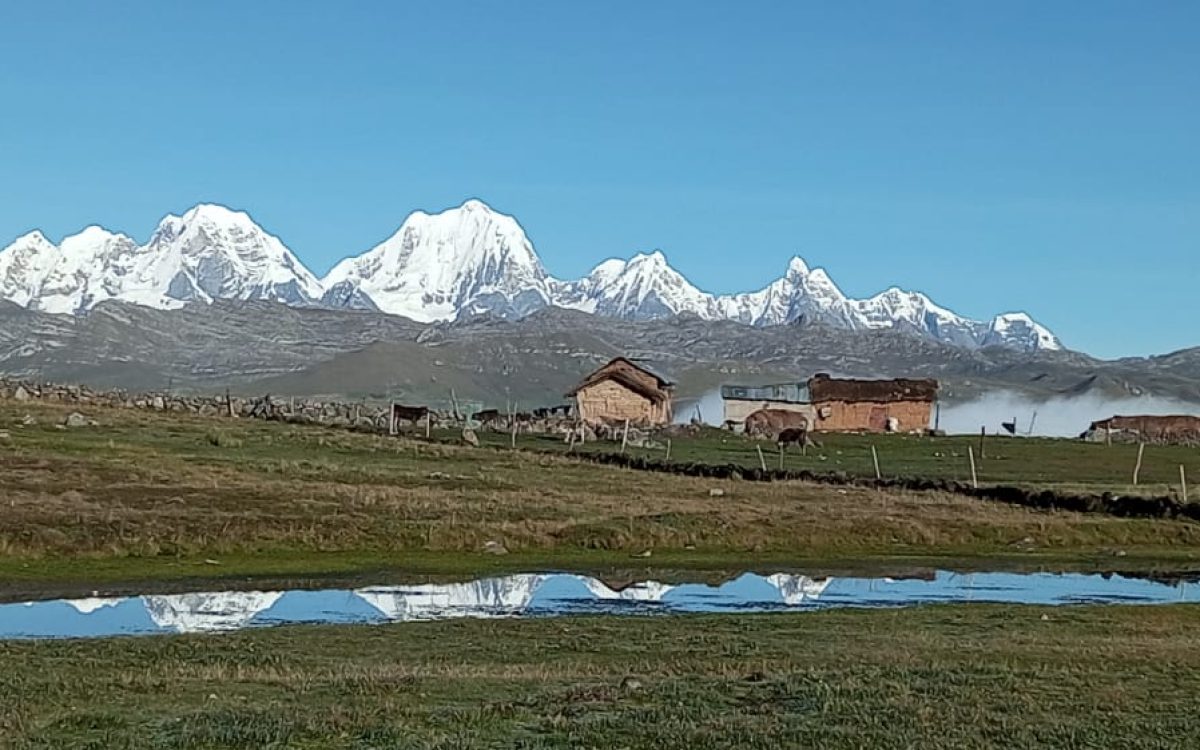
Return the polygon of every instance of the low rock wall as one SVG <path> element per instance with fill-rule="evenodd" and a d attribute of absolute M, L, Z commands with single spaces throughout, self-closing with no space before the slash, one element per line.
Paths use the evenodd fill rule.
<path fill-rule="evenodd" d="M 86 386 L 44 383 L 0 377 L 0 400 L 37 401 L 69 405 L 82 409 L 92 406 L 193 414 L 199 416 L 253 418 L 387 431 L 388 427 L 388 406 L 361 403 L 265 396 L 249 397 L 233 395 L 183 395 L 166 392 L 133 393 L 120 389 L 95 389 Z M 441 419 L 435 412 L 435 425 Z"/>

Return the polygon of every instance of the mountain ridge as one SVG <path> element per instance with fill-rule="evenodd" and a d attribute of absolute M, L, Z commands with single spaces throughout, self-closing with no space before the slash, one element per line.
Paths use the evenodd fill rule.
<path fill-rule="evenodd" d="M 716 295 L 697 288 L 659 250 L 604 260 L 579 280 L 558 279 L 548 272 L 518 220 L 472 198 L 458 207 L 435 213 L 412 211 L 394 234 L 360 255 L 344 258 L 320 280 L 275 236 L 263 229 L 246 213 L 215 204 L 199 204 L 180 216 L 167 214 L 144 245 L 94 224 L 54 245 L 39 231 L 28 232 L 0 251 L 0 298 L 43 312 L 80 314 L 109 299 L 163 309 L 216 300 L 271 300 L 297 307 L 317 306 L 378 311 L 425 323 L 487 314 L 516 320 L 544 308 L 564 308 L 621 320 L 656 320 L 689 313 L 707 321 L 729 320 L 757 327 L 813 322 L 850 330 L 898 330 L 968 349 L 995 345 L 1027 352 L 1063 349 L 1059 338 L 1024 312 L 1001 313 L 986 321 L 968 319 L 934 303 L 927 295 L 892 286 L 872 297 L 857 299 L 846 296 L 824 269 L 810 267 L 800 256 L 792 257 L 783 275 L 758 291 Z"/>

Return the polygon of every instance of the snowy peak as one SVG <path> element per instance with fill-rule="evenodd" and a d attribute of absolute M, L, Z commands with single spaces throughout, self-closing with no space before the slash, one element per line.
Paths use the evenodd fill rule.
<path fill-rule="evenodd" d="M 800 278 L 806 276 L 811 272 L 805 260 L 799 256 L 793 256 L 789 261 L 785 274 L 785 278 Z"/>
<path fill-rule="evenodd" d="M 583 279 L 576 282 L 557 282 L 553 302 L 557 306 L 580 310 L 604 316 L 631 319 L 652 319 L 668 317 L 683 312 L 695 312 L 698 308 L 710 313 L 711 299 L 670 266 L 663 252 L 656 250 L 649 253 L 637 254 L 628 261 L 610 259 L 600 264 Z"/>
<path fill-rule="evenodd" d="M 44 279 L 59 261 L 61 255 L 58 248 L 46 239 L 40 231 L 34 231 L 20 237 L 0 252 L 0 296 L 23 306 L 33 306 L 40 294 Z"/>
<path fill-rule="evenodd" d="M 395 234 L 363 255 L 342 261 L 322 280 L 326 289 L 339 288 L 339 295 L 367 298 L 382 311 L 426 322 L 452 318 L 473 305 L 496 313 L 518 317 L 546 305 L 549 298 L 547 276 L 526 234 L 514 218 L 495 211 L 479 200 L 469 200 L 459 207 L 433 215 L 420 211 L 411 214 Z"/>
<path fill-rule="evenodd" d="M 209 302 L 215 299 L 268 299 L 296 305 L 311 304 L 323 294 L 320 282 L 278 239 L 261 228 L 245 213 L 214 204 L 199 204 L 181 216 L 167 215 L 152 235 L 148 249 L 153 257 L 151 263 L 141 270 L 137 282 L 139 296 L 162 295 L 163 303 L 196 301 Z"/>
<path fill-rule="evenodd" d="M 1061 341 L 1045 327 L 1035 321 L 1025 312 L 1013 312 L 997 315 L 991 322 L 982 344 L 1024 349 L 1028 351 L 1045 350 L 1059 350 L 1063 348 Z"/>

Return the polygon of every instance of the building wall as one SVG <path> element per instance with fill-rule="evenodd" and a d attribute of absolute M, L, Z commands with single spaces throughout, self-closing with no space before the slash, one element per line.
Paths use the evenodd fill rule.
<path fill-rule="evenodd" d="M 761 409 L 773 409 L 803 413 L 810 417 L 810 422 L 815 421 L 815 409 L 813 405 L 808 403 L 798 403 L 733 399 L 724 399 L 724 414 L 723 418 L 725 422 L 743 423 L 748 415 Z"/>
<path fill-rule="evenodd" d="M 932 402 L 897 402 L 889 403 L 867 402 L 826 401 L 815 404 L 817 416 L 814 428 L 819 431 L 885 431 L 888 418 L 898 419 L 900 432 L 924 431 L 930 427 L 933 406 Z"/>
<path fill-rule="evenodd" d="M 649 399 L 612 380 L 604 380 L 581 389 L 576 395 L 578 414 L 583 422 L 616 421 L 623 421 L 627 419 L 633 424 L 666 424 L 670 418 L 669 404 L 656 404 Z"/>

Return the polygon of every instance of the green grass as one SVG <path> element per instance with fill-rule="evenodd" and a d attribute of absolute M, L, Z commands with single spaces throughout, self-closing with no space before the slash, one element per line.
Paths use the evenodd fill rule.
<path fill-rule="evenodd" d="M 815 436 L 821 445 L 809 448 L 805 456 L 794 445 L 785 453 L 782 465 L 791 470 L 807 470 L 820 473 L 843 472 L 853 477 L 875 477 L 871 448 L 875 446 L 883 477 L 943 478 L 966 483 L 971 480 L 968 446 L 975 452 L 977 476 L 981 484 L 1003 484 L 1081 492 L 1179 496 L 1179 468 L 1182 464 L 1196 486 L 1190 499 L 1200 501 L 1200 448 L 1178 445 L 1146 445 L 1137 487 L 1131 483 L 1138 450 L 1137 445 L 1092 443 L 1079 440 L 987 436 L 981 452 L 979 435 L 934 437 L 899 434 L 870 435 L 830 433 Z M 671 457 L 672 461 L 739 465 L 747 467 L 760 467 L 759 448 L 768 468 L 780 468 L 780 456 L 774 443 L 711 428 L 702 430 L 698 435 L 672 438 Z M 523 434 L 517 438 L 519 447 L 556 452 L 569 449 L 559 437 Z M 666 455 L 665 439 L 659 437 L 656 448 L 627 447 L 628 454 L 663 459 Z M 618 452 L 620 443 L 600 440 L 572 448 L 581 452 Z M 510 445 L 510 436 L 486 431 L 482 435 L 484 444 L 499 447 Z"/>
<path fill-rule="evenodd" d="M 469 574 L 502 565 L 577 568 L 609 567 L 648 551 L 666 566 L 744 568 L 760 560 L 787 563 L 900 558 L 1083 561 L 1127 555 L 1129 561 L 1162 559 L 1181 565 L 1200 559 L 1200 524 L 1033 511 L 946 494 L 831 487 L 799 482 L 764 483 L 708 480 L 606 467 L 543 452 L 471 447 L 250 420 L 218 420 L 126 410 L 82 409 L 101 425 L 67 430 L 56 426 L 67 410 L 46 405 L 0 403 L 0 428 L 10 434 L 0 445 L 0 572 L 6 580 L 175 578 L 417 569 Z M 673 446 L 680 458 L 754 452 L 754 443 L 731 436 L 708 435 L 692 444 L 682 440 Z M 884 463 L 903 446 L 917 461 L 942 444 L 894 436 L 880 446 Z M 1063 442 L 1047 444 L 1067 457 L 1109 449 Z M 488 541 L 499 541 L 512 553 L 503 564 L 480 553 Z M 831 437 L 824 450 L 834 458 L 854 445 Z M 547 438 L 524 438 L 526 447 L 562 445 Z M 1022 457 L 1002 459 L 998 448 L 994 462 L 1014 467 L 1028 462 Z M 1099 462 L 1079 462 L 1099 483 Z M 26 413 L 37 423 L 22 426 Z"/>
<path fill-rule="evenodd" d="M 777 615 L 584 618 L 416 623 L 374 627 L 298 627 L 216 636 L 169 636 L 74 642 L 0 643 L 0 742 L 11 748 L 392 748 L 831 748 L 1193 748 L 1200 732 L 1200 609 L 1191 606 L 1042 608 L 977 605 Z"/>

